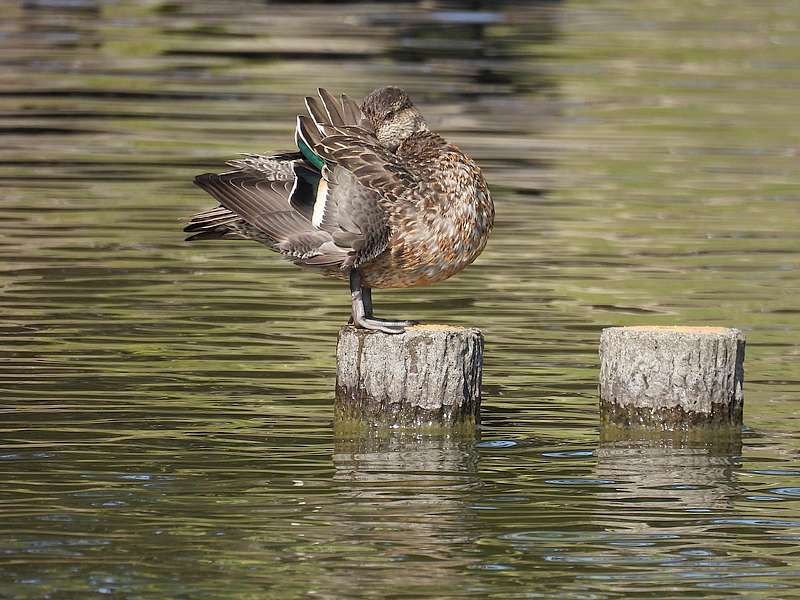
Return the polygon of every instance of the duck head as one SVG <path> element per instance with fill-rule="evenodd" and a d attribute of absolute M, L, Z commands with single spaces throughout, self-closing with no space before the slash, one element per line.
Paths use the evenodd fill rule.
<path fill-rule="evenodd" d="M 428 130 L 428 126 L 420 113 L 414 106 L 405 91 L 396 87 L 383 87 L 373 91 L 364 99 L 361 109 L 373 127 L 380 144 L 394 151 L 404 140 L 416 133 Z"/>

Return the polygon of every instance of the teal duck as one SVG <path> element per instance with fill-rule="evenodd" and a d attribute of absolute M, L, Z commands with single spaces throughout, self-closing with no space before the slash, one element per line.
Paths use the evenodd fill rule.
<path fill-rule="evenodd" d="M 307 116 L 298 116 L 295 137 L 298 151 L 267 156 L 248 154 L 227 163 L 233 169 L 220 174 L 202 174 L 194 182 L 218 201 L 219 206 L 193 216 L 185 228 L 189 240 L 220 239 L 247 239 L 260 242 L 300 266 L 317 270 L 325 275 L 350 281 L 353 323 L 359 327 L 397 334 L 415 322 L 379 319 L 373 315 L 371 289 L 412 287 L 441 281 L 465 269 L 483 250 L 494 223 L 494 206 L 479 167 L 457 147 L 431 130 L 404 90 L 385 86 L 370 93 L 360 106 L 344 94 L 338 99 L 324 89 L 318 89 L 319 98 L 306 97 Z"/>

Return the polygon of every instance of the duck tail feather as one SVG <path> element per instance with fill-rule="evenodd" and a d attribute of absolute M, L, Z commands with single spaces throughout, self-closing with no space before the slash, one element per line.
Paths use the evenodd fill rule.
<path fill-rule="evenodd" d="M 339 103 L 333 95 L 324 88 L 318 88 L 318 93 L 327 114 L 329 123 L 337 127 L 345 125 Z"/>

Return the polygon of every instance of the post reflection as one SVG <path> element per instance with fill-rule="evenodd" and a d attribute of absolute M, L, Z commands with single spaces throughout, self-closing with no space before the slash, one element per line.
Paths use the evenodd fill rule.
<path fill-rule="evenodd" d="M 366 549 L 363 559 L 345 569 L 325 574 L 325 587 L 316 594 L 325 597 L 353 597 L 361 588 L 379 583 L 386 589 L 419 589 L 420 585 L 434 589 L 453 589 L 458 583 L 458 572 L 469 561 L 463 549 L 476 537 L 473 520 L 467 508 L 471 491 L 478 485 L 476 439 L 475 434 L 420 434 L 396 430 L 372 434 L 341 435 L 336 438 L 333 459 L 338 500 L 327 507 L 331 511 L 323 517 L 338 530 L 339 542 Z M 414 572 L 397 567 L 397 563 L 414 559 Z"/>
<path fill-rule="evenodd" d="M 741 458 L 742 440 L 739 431 L 718 431 L 701 433 L 693 436 L 667 434 L 647 437 L 621 436 L 619 432 L 605 432 L 597 453 L 596 475 L 600 479 L 613 481 L 613 491 L 603 491 L 601 498 L 619 506 L 610 511 L 605 525 L 623 530 L 650 533 L 666 532 L 675 533 L 698 531 L 706 526 L 705 513 L 730 510 L 737 488 L 734 475 Z"/>

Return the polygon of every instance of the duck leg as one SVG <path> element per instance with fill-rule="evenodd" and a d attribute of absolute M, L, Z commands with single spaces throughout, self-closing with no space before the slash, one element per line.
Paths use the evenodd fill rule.
<path fill-rule="evenodd" d="M 407 327 L 421 323 L 415 320 L 390 320 L 379 318 L 373 316 L 373 310 L 371 288 L 366 287 L 362 287 L 362 296 L 366 315 L 376 321 L 385 325 L 403 327 Z"/>
<path fill-rule="evenodd" d="M 405 327 L 415 324 L 417 322 L 411 321 L 394 321 L 375 318 L 372 313 L 373 308 L 372 306 L 371 289 L 363 286 L 360 272 L 356 269 L 350 270 L 350 283 L 352 307 L 352 321 L 355 326 L 371 330 L 375 330 L 393 334 L 403 333 Z"/>

